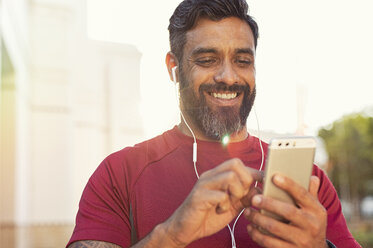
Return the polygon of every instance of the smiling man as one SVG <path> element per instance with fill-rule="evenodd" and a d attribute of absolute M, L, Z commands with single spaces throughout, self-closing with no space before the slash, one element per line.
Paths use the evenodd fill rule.
<path fill-rule="evenodd" d="M 83 193 L 76 220 L 76 226 L 68 247 L 170 247 L 335 247 L 360 247 L 348 231 L 337 195 L 329 179 L 318 167 L 314 166 L 309 189 L 305 189 L 286 177 L 277 175 L 273 179 L 274 183 L 292 196 L 298 207 L 260 195 L 261 184 L 255 187 L 257 181 L 262 181 L 261 161 L 267 150 L 267 145 L 263 143 L 264 155 L 261 151 L 260 141 L 246 131 L 246 121 L 255 99 L 255 54 L 258 36 L 257 23 L 247 14 L 248 6 L 244 0 L 185 0 L 179 5 L 170 19 L 169 27 L 171 50 L 166 56 L 166 64 L 172 81 L 179 82 L 180 94 L 181 124 L 159 136 L 132 147 L 128 147 L 109 156 L 102 162 L 90 179 Z M 281 216 L 289 222 L 284 223 L 261 214 L 257 209 L 263 209 Z M 230 143 L 223 145 L 220 141 L 229 135 Z"/>
<path fill-rule="evenodd" d="M 167 56 L 166 61 L 169 68 L 179 64 L 181 105 L 187 117 L 187 122 L 191 124 L 201 138 L 214 141 L 219 140 L 226 134 L 230 134 L 232 139 L 242 140 L 248 135 L 245 127 L 247 118 L 255 99 L 255 39 L 250 27 L 247 23 L 238 18 L 224 18 L 218 23 L 207 18 L 200 18 L 195 25 L 197 26 L 186 33 L 186 43 L 183 50 L 183 56 L 179 59 L 170 52 Z M 186 134 L 185 123 L 181 123 L 181 130 Z"/>

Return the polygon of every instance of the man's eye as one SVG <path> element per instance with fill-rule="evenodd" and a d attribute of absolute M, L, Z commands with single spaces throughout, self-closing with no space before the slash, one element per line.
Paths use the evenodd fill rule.
<path fill-rule="evenodd" d="M 216 59 L 210 58 L 203 58 L 205 59 L 200 59 L 196 60 L 196 63 L 203 66 L 206 66 L 214 64 L 216 61 Z"/>
<path fill-rule="evenodd" d="M 244 65 L 248 65 L 252 64 L 252 60 L 250 59 L 238 59 L 235 61 L 239 64 Z"/>

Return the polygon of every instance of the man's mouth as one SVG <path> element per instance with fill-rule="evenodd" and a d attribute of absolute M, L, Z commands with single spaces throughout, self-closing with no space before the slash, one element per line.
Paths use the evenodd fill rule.
<path fill-rule="evenodd" d="M 235 98 L 239 96 L 239 93 L 237 92 L 209 92 L 209 95 L 214 97 L 215 98 L 225 100 L 230 100 Z"/>
<path fill-rule="evenodd" d="M 228 85 L 224 83 L 219 83 L 215 84 L 202 84 L 199 89 L 201 93 L 204 92 L 204 94 L 208 95 L 210 99 L 211 100 L 217 103 L 222 104 L 227 104 L 229 105 L 234 104 L 240 100 L 244 94 L 245 91 L 249 90 L 249 86 L 241 84 Z"/>

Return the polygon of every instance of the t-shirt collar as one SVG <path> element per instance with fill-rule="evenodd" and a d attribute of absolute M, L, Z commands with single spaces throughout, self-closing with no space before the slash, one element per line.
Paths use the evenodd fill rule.
<path fill-rule="evenodd" d="M 247 147 L 253 147 L 254 137 L 248 133 L 247 138 L 241 141 L 237 142 L 228 143 L 225 147 L 221 142 L 216 142 L 200 140 L 197 139 L 198 150 L 201 152 L 203 151 L 208 152 L 217 152 L 222 151 L 220 152 L 228 151 L 231 153 L 237 153 L 250 150 L 252 150 Z M 175 144 L 173 145 L 185 145 L 192 146 L 193 142 L 194 142 L 193 137 L 187 135 L 183 133 L 179 130 L 178 126 L 174 126 L 174 128 L 168 131 L 167 139 L 171 139 L 168 141 Z"/>

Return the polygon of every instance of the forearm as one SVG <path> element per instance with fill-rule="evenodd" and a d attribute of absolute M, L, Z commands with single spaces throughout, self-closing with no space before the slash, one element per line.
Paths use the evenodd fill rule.
<path fill-rule="evenodd" d="M 141 240 L 133 246 L 130 247 L 135 248 L 158 247 L 178 248 L 185 246 L 179 245 L 171 238 L 167 232 L 166 224 L 163 223 L 156 226 L 145 238 Z M 120 246 L 112 243 L 100 241 L 92 240 L 84 240 L 82 241 L 78 241 L 71 244 L 68 248 L 120 248 Z"/>
<path fill-rule="evenodd" d="M 115 244 L 107 242 L 92 240 L 83 240 L 81 241 L 77 241 L 68 246 L 68 248 L 121 248 L 121 247 Z"/>

